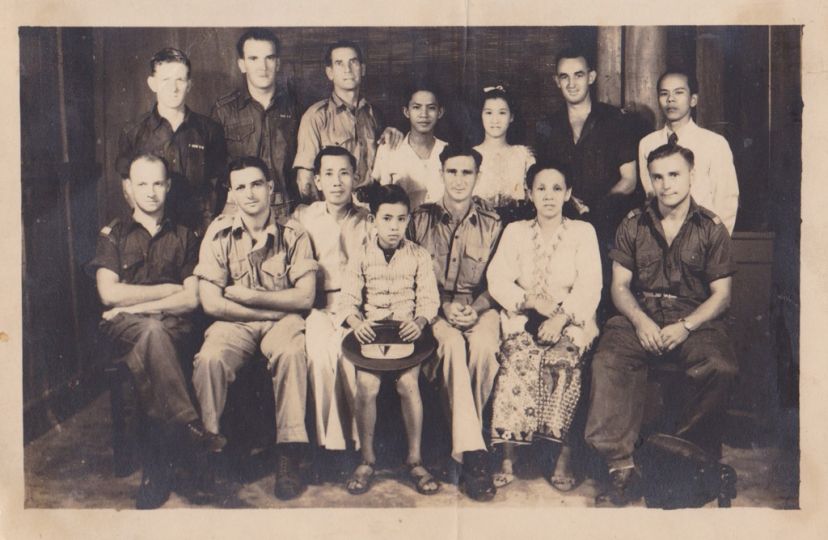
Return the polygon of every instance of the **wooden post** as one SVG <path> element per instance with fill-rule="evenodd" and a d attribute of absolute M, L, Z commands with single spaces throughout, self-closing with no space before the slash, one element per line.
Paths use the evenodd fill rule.
<path fill-rule="evenodd" d="M 598 101 L 608 103 L 619 107 L 623 106 L 622 85 L 622 69 L 623 51 L 622 46 L 623 32 L 622 27 L 614 26 L 603 26 L 598 28 L 597 41 L 597 59 L 595 68 L 598 76 L 596 82 L 597 91 L 596 93 Z"/>
<path fill-rule="evenodd" d="M 699 97 L 696 109 L 696 122 L 701 126 L 723 135 L 725 134 L 726 120 L 724 114 L 724 96 L 725 64 L 722 43 L 723 36 L 720 30 L 715 27 L 708 27 L 700 26 L 697 31 L 696 60 L 696 75 L 699 86 Z"/>
<path fill-rule="evenodd" d="M 659 111 L 656 85 L 658 78 L 666 67 L 666 31 L 665 27 L 645 26 L 625 27 L 624 68 L 624 100 L 626 109 L 637 112 L 649 125 L 656 127 L 663 125 Z"/>

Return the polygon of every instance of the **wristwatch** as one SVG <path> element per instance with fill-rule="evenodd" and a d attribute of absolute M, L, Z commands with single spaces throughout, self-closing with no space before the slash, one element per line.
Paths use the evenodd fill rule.
<path fill-rule="evenodd" d="M 690 324 L 685 318 L 681 318 L 679 321 L 682 325 L 687 331 L 689 333 L 691 333 L 694 329 Z"/>

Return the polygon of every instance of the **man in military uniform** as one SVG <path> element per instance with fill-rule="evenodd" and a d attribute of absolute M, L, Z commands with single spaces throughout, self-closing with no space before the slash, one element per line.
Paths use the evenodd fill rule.
<path fill-rule="evenodd" d="M 99 295 L 106 308 L 100 326 L 104 335 L 111 340 L 116 356 L 127 365 L 134 379 L 139 405 L 150 419 L 150 432 L 145 443 L 143 478 L 136 502 L 137 508 L 155 508 L 163 505 L 169 495 L 171 473 L 168 449 L 174 443 L 171 436 L 183 434 L 195 447 L 218 452 L 224 444 L 223 438 L 205 431 L 190 397 L 182 363 L 191 363 L 198 336 L 188 315 L 198 307 L 197 280 L 192 274 L 198 249 L 198 239 L 191 229 L 175 223 L 165 211 L 165 202 L 171 184 L 162 158 L 142 153 L 130 162 L 125 186 L 135 206 L 131 217 L 115 220 L 102 230 L 97 245 L 96 258 L 88 265 L 95 273 Z"/>
<path fill-rule="evenodd" d="M 441 299 L 441 310 L 433 326 L 433 333 L 438 343 L 437 356 L 422 368 L 426 376 L 433 380 L 439 377 L 451 408 L 452 456 L 463 463 L 463 474 L 467 494 L 475 500 L 490 500 L 496 491 L 488 465 L 489 458 L 482 435 L 482 413 L 491 393 L 499 365 L 495 356 L 499 349 L 499 316 L 487 291 L 484 275 L 486 267 L 500 236 L 501 224 L 497 213 L 472 196 L 482 159 L 476 150 L 447 146 L 440 155 L 445 190 L 441 201 L 423 205 L 413 213 L 408 236 L 429 251 L 432 257 Z"/>
<path fill-rule="evenodd" d="M 133 206 L 126 188 L 130 165 L 135 155 L 148 152 L 163 157 L 168 165 L 172 184 L 168 204 L 168 212 L 178 220 L 202 233 L 216 213 L 216 185 L 225 165 L 225 145 L 220 126 L 208 118 L 192 111 L 184 103 L 192 85 L 190 61 L 184 53 L 174 48 L 166 48 L 156 53 L 150 60 L 150 73 L 147 83 L 156 96 L 156 103 L 152 110 L 124 129 L 120 137 L 116 169 L 124 181 L 124 190 L 129 206 Z"/>
<path fill-rule="evenodd" d="M 280 41 L 271 31 L 264 29 L 251 29 L 242 34 L 236 46 L 238 68 L 244 76 L 244 82 L 241 87 L 218 99 L 212 111 L 212 118 L 223 127 L 229 160 L 247 156 L 257 156 L 267 164 L 269 176 L 275 184 L 272 205 L 278 215 L 287 215 L 298 200 L 295 183 L 290 175 L 296 148 L 296 134 L 298 127 L 298 114 L 295 101 L 287 87 L 277 86 L 277 77 L 280 67 Z M 231 198 L 223 212 L 231 214 L 237 210 Z"/>
<path fill-rule="evenodd" d="M 212 433 L 219 433 L 219 423 L 226 401 L 228 387 L 241 367 L 261 354 L 266 357 L 272 377 L 275 400 L 278 460 L 275 493 L 279 499 L 291 499 L 301 494 L 305 486 L 298 469 L 300 457 L 308 441 L 305 423 L 307 376 L 303 314 L 311 308 L 314 301 L 317 265 L 308 236 L 297 222 L 276 216 L 269 207 L 274 184 L 267 178 L 268 166 L 258 157 L 244 157 L 233 161 L 229 166 L 230 196 L 239 209 L 235 215 L 221 215 L 211 224 L 201 245 L 198 264 L 193 272 L 199 279 L 199 293 L 204 311 L 216 320 L 206 331 L 204 344 L 195 358 L 193 380 L 206 428 Z"/>
<path fill-rule="evenodd" d="M 686 375 L 687 399 L 671 434 L 695 443 L 716 458 L 720 455 L 722 416 L 731 385 L 737 372 L 737 365 L 723 319 L 731 298 L 731 277 L 735 270 L 728 231 L 722 222 L 713 212 L 697 205 L 690 195 L 693 176 L 694 155 L 689 149 L 669 144 L 657 148 L 646 158 L 656 197 L 642 210 L 633 210 L 623 221 L 617 230 L 615 246 L 610 253 L 613 263 L 612 299 L 621 315 L 610 318 L 604 328 L 592 364 L 592 384 L 585 440 L 607 460 L 612 485 L 595 502 L 623 506 L 639 497 L 633 454 L 643 420 L 648 364 L 674 362 Z"/>

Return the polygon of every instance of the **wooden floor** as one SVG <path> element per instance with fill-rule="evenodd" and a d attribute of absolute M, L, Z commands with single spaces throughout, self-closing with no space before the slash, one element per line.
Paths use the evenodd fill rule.
<path fill-rule="evenodd" d="M 495 507 L 590 507 L 598 486 L 589 479 L 571 493 L 563 494 L 553 490 L 539 473 L 529 471 L 510 485 L 500 490 L 492 503 L 478 503 L 470 500 L 451 482 L 444 483 L 442 492 L 432 497 L 421 496 L 403 482 L 396 469 L 382 469 L 370 493 L 360 496 L 350 496 L 339 483 L 330 482 L 309 486 L 303 497 L 284 503 L 273 496 L 272 460 L 265 453 L 253 457 L 244 481 L 223 483 L 217 496 L 205 497 L 183 488 L 173 493 L 165 508 L 219 507 L 240 508 L 268 508 L 291 507 L 315 508 L 336 507 L 436 507 L 455 506 L 480 508 L 483 504 Z M 134 495 L 140 481 L 140 471 L 121 479 L 113 476 L 108 405 L 108 394 L 103 394 L 79 413 L 27 445 L 25 452 L 26 508 L 96 508 L 127 509 L 134 507 Z M 783 508 L 796 508 L 798 477 L 795 456 L 771 447 L 737 448 L 725 447 L 724 461 L 736 468 L 738 475 L 738 495 L 732 506 Z"/>

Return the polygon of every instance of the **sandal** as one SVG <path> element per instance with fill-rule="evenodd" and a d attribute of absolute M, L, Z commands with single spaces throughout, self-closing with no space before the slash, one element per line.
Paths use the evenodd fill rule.
<path fill-rule="evenodd" d="M 353 495 L 358 495 L 366 493 L 371 488 L 375 473 L 375 464 L 363 461 L 354 471 L 346 483 L 346 490 Z M 363 473 L 359 473 L 360 469 L 362 469 Z"/>
<path fill-rule="evenodd" d="M 493 485 L 497 488 L 501 488 L 511 483 L 514 479 L 514 473 L 499 472 L 492 475 L 492 479 Z"/>
<path fill-rule="evenodd" d="M 433 495 L 440 491 L 441 485 L 425 467 L 419 462 L 409 464 L 405 464 L 408 470 L 408 478 L 414 485 L 418 493 L 425 495 Z"/>
<path fill-rule="evenodd" d="M 546 477 L 551 486 L 556 490 L 560 492 L 570 492 L 580 485 L 581 482 L 576 478 L 572 476 L 550 474 Z"/>

